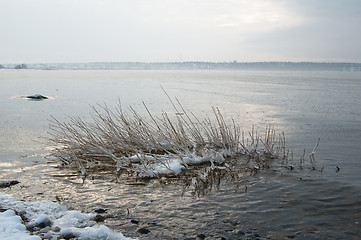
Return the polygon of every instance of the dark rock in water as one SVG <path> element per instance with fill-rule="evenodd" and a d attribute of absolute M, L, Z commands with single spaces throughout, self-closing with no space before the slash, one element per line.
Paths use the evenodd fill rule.
<path fill-rule="evenodd" d="M 103 216 L 99 214 L 97 214 L 94 219 L 94 221 L 99 222 L 104 222 L 105 219 L 107 219 Z"/>
<path fill-rule="evenodd" d="M 243 235 L 241 236 L 246 235 L 244 234 L 246 233 L 241 230 L 240 230 L 236 232 L 238 233 L 236 234 Z"/>
<path fill-rule="evenodd" d="M 17 184 L 21 182 L 14 180 L 16 181 L 1 181 L 0 184 L 0 188 L 6 188 Z"/>
<path fill-rule="evenodd" d="M 106 209 L 98 208 L 100 209 L 96 209 L 95 212 L 98 213 L 105 213 L 108 211 Z"/>
<path fill-rule="evenodd" d="M 131 223 L 136 224 L 140 223 L 138 222 L 140 221 L 132 219 L 131 222 Z"/>
<path fill-rule="evenodd" d="M 203 240 L 207 237 L 203 234 L 197 234 L 197 237 L 201 240 Z"/>
<path fill-rule="evenodd" d="M 150 233 L 150 230 L 149 230 L 145 228 L 141 228 L 136 231 L 142 234 L 146 234 Z"/>
<path fill-rule="evenodd" d="M 35 100 L 39 100 L 48 99 L 48 97 L 38 94 L 33 94 L 35 95 L 30 95 L 26 96 L 26 98 Z"/>

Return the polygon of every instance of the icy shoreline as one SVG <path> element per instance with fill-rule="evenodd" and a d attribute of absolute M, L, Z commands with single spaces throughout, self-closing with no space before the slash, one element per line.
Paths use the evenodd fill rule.
<path fill-rule="evenodd" d="M 13 197 L 5 193 L 0 192 L 0 209 L 5 210 L 4 212 L 0 212 L 0 239 L 5 240 L 10 240 L 14 239 L 23 240 L 35 240 L 46 239 L 55 240 L 64 238 L 67 239 L 73 238 L 81 240 L 101 239 L 114 240 L 130 240 L 133 239 L 124 237 L 122 233 L 115 232 L 103 225 L 96 224 L 94 214 L 85 214 L 78 211 L 70 211 L 60 204 L 52 202 L 48 200 L 33 202 L 26 202 L 20 201 Z"/>

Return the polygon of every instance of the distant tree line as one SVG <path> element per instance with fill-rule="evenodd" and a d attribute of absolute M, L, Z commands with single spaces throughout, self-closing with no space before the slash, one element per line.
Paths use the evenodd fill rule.
<path fill-rule="evenodd" d="M 135 70 L 204 70 L 208 69 L 221 70 L 268 70 L 283 70 L 328 71 L 348 71 L 361 72 L 361 63 L 323 62 L 241 62 L 233 61 L 231 62 L 100 62 L 78 63 L 74 63 L 32 64 L 28 65 L 24 64 L 18 64 L 0 65 L 0 69 L 32 69 L 55 70 L 57 69 L 72 70 L 102 69 Z"/>
<path fill-rule="evenodd" d="M 25 64 L 22 64 L 16 65 L 12 67 L 7 67 L 1 64 L 0 65 L 0 69 L 26 69 L 29 67 Z"/>

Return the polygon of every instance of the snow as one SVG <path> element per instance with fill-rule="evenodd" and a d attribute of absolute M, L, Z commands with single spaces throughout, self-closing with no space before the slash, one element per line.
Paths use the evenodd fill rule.
<path fill-rule="evenodd" d="M 137 159 L 144 163 L 138 166 L 137 169 L 141 176 L 145 176 L 152 177 L 159 175 L 164 175 L 173 173 L 178 174 L 189 164 L 198 164 L 208 162 L 221 164 L 225 161 L 224 154 L 214 151 L 210 150 L 201 156 L 198 156 L 194 154 L 190 154 L 186 156 L 174 155 L 170 154 L 164 155 L 135 155 L 128 158 L 135 161 Z"/>
<path fill-rule="evenodd" d="M 5 240 L 15 239 L 24 240 L 41 240 L 39 236 L 30 235 L 26 228 L 33 229 L 35 235 L 40 230 L 45 235 L 54 240 L 66 235 L 71 235 L 80 240 L 102 239 L 106 240 L 130 240 L 131 238 L 124 237 L 122 233 L 115 232 L 103 225 L 98 225 L 93 220 L 96 216 L 93 214 L 85 214 L 78 211 L 68 211 L 63 205 L 49 201 L 26 202 L 20 201 L 5 193 L 0 193 L 0 208 L 8 210 L 0 214 L 0 239 Z M 23 214 L 27 220 L 25 224 L 21 217 L 15 214 L 16 213 L 23 213 Z"/>
<path fill-rule="evenodd" d="M 8 210 L 0 214 L 0 239 L 5 240 L 11 240 L 15 239 L 24 240 L 41 240 L 41 238 L 37 236 L 32 236 L 26 231 L 26 227 L 23 223 L 22 225 L 22 221 L 21 217 L 17 216 L 13 210 Z"/>
<path fill-rule="evenodd" d="M 130 157 L 131 160 L 139 159 L 143 164 L 137 166 L 137 170 L 141 176 L 146 176 L 153 177 L 159 175 L 164 175 L 173 173 L 178 174 L 184 169 L 186 164 L 193 164 L 203 162 L 204 159 L 200 157 L 181 157 L 177 155 L 173 155 L 169 154 L 170 155 L 135 155 Z"/>

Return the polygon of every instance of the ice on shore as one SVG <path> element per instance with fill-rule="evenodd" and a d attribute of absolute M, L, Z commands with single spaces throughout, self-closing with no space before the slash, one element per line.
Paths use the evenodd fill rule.
<path fill-rule="evenodd" d="M 94 220 L 95 216 L 94 214 L 85 214 L 78 211 L 70 211 L 60 204 L 49 201 L 26 202 L 20 201 L 5 193 L 0 193 L 0 208 L 7 209 L 5 212 L 0 213 L 0 239 L 5 240 L 11 240 L 15 239 L 24 240 L 41 240 L 40 236 L 32 235 L 27 229 L 34 229 L 34 234 L 38 233 L 41 228 L 42 232 L 47 239 L 58 239 L 64 236 L 73 236 L 77 239 L 82 240 L 100 239 L 109 240 L 130 240 L 131 238 L 124 237 L 122 233 L 115 232 L 103 225 L 97 225 Z M 17 214 L 21 215 L 26 219 L 25 223 Z"/>

